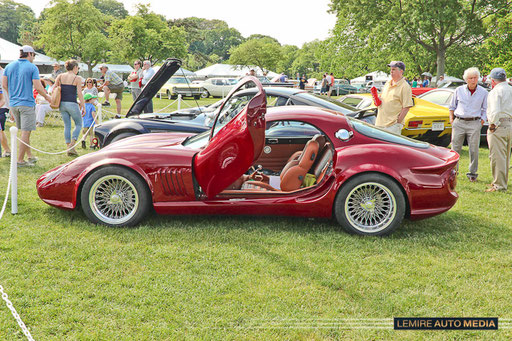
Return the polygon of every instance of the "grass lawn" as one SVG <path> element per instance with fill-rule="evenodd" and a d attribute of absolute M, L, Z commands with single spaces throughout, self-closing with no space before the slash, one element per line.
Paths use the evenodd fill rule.
<path fill-rule="evenodd" d="M 485 186 L 491 179 L 487 147 L 481 147 L 478 183 L 469 183 L 464 175 L 468 165 L 467 147 L 462 152 L 458 188 L 460 198 L 454 208 L 440 216 L 417 222 L 406 221 L 392 236 L 385 238 L 367 238 L 350 235 L 342 231 L 334 221 L 319 219 L 252 217 L 151 216 L 135 228 L 111 228 L 90 224 L 81 212 L 60 211 L 45 204 L 36 196 L 35 181 L 42 173 L 71 159 L 64 155 L 37 155 L 40 159 L 36 167 L 19 169 L 19 214 L 12 216 L 9 208 L 0 222 L 0 282 L 36 340 L 169 340 L 184 339 L 247 340 L 312 340 L 335 339 L 362 340 L 452 340 L 467 339 L 512 340 L 512 328 L 493 331 L 397 331 L 379 328 L 348 328 L 352 319 L 391 319 L 395 316 L 448 317 L 498 317 L 512 322 L 512 193 L 484 193 Z M 47 151 L 59 151 L 65 148 L 62 123 L 39 128 L 32 136 L 32 145 Z M 4 303 L 0 300 L 0 340 L 22 340 L 24 336 Z M 4 199 L 9 169 L 9 159 L 0 159 L 0 200 Z M 172 101 L 155 99 L 155 111 Z M 130 107 L 131 99 L 128 94 L 123 102 L 124 113 Z M 380 327 L 392 326 L 389 321 Z M 199 101 L 211 103 L 214 99 Z"/>

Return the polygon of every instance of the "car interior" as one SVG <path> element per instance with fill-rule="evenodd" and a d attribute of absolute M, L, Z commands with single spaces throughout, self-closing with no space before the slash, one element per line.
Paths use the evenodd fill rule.
<path fill-rule="evenodd" d="M 334 148 L 326 136 L 313 127 L 304 122 L 268 122 L 266 131 L 267 135 L 264 150 L 259 158 L 249 170 L 219 195 L 264 194 L 287 194 L 313 187 L 322 182 L 331 170 L 334 153 Z M 275 127 L 282 127 L 279 131 L 281 137 L 277 136 Z M 295 128 L 301 125 L 303 126 L 302 134 Z M 295 132 L 295 136 L 290 135 Z"/>

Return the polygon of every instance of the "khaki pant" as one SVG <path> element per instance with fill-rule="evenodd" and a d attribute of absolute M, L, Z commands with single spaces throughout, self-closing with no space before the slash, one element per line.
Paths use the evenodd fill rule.
<path fill-rule="evenodd" d="M 478 165 L 478 159 L 480 142 L 481 120 L 467 121 L 455 118 L 455 119 L 452 125 L 452 130 L 451 149 L 460 154 L 462 150 L 463 143 L 466 136 L 468 142 L 470 162 L 469 167 L 469 175 L 477 177 Z"/>
<path fill-rule="evenodd" d="M 378 127 L 389 132 L 399 135 L 401 135 L 401 132 L 404 126 L 404 125 L 400 123 L 396 123 L 388 127 Z"/>
<path fill-rule="evenodd" d="M 512 121 L 504 121 L 498 127 L 495 132 L 490 132 L 488 129 L 487 137 L 489 148 L 489 155 L 493 180 L 492 184 L 499 190 L 506 190 L 507 188 L 509 166 L 510 160 L 510 156 L 512 145 Z"/>

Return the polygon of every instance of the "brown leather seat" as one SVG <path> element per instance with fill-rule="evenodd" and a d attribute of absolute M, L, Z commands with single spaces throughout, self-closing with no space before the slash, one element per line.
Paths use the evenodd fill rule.
<path fill-rule="evenodd" d="M 319 153 L 322 151 L 326 142 L 326 138 L 322 135 L 321 134 L 317 134 L 313 136 L 312 140 L 317 141 L 319 144 Z M 292 155 L 288 160 L 287 163 L 288 163 L 294 160 L 298 160 L 298 159 L 303 152 L 303 149 L 302 151 L 298 151 L 293 154 Z"/>
<path fill-rule="evenodd" d="M 318 136 L 322 137 L 325 144 L 325 137 L 316 134 L 314 138 L 307 142 L 303 150 L 296 160 L 294 159 L 288 162 L 281 171 L 280 178 L 280 186 L 282 191 L 292 191 L 300 188 L 306 175 L 312 166 L 318 155 L 319 148 L 319 144 L 318 140 L 322 140 Z M 247 181 L 242 185 L 242 189 L 246 189 L 250 188 L 255 189 L 260 188 L 263 190 L 276 190 L 269 185 L 269 184 L 256 181 Z"/>
<path fill-rule="evenodd" d="M 317 184 L 322 180 L 326 173 L 333 158 L 334 154 L 333 148 L 329 142 L 327 142 L 317 158 L 313 167 L 312 173 L 315 175 Z"/>

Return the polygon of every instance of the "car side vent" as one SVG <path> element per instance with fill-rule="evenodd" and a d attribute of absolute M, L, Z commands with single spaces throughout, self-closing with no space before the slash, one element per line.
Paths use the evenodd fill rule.
<path fill-rule="evenodd" d="M 180 168 L 164 168 L 159 170 L 159 175 L 160 181 L 162 185 L 163 191 L 166 195 L 175 196 L 187 196 L 188 194 L 185 186 L 183 177 L 185 173 L 190 171 Z"/>

